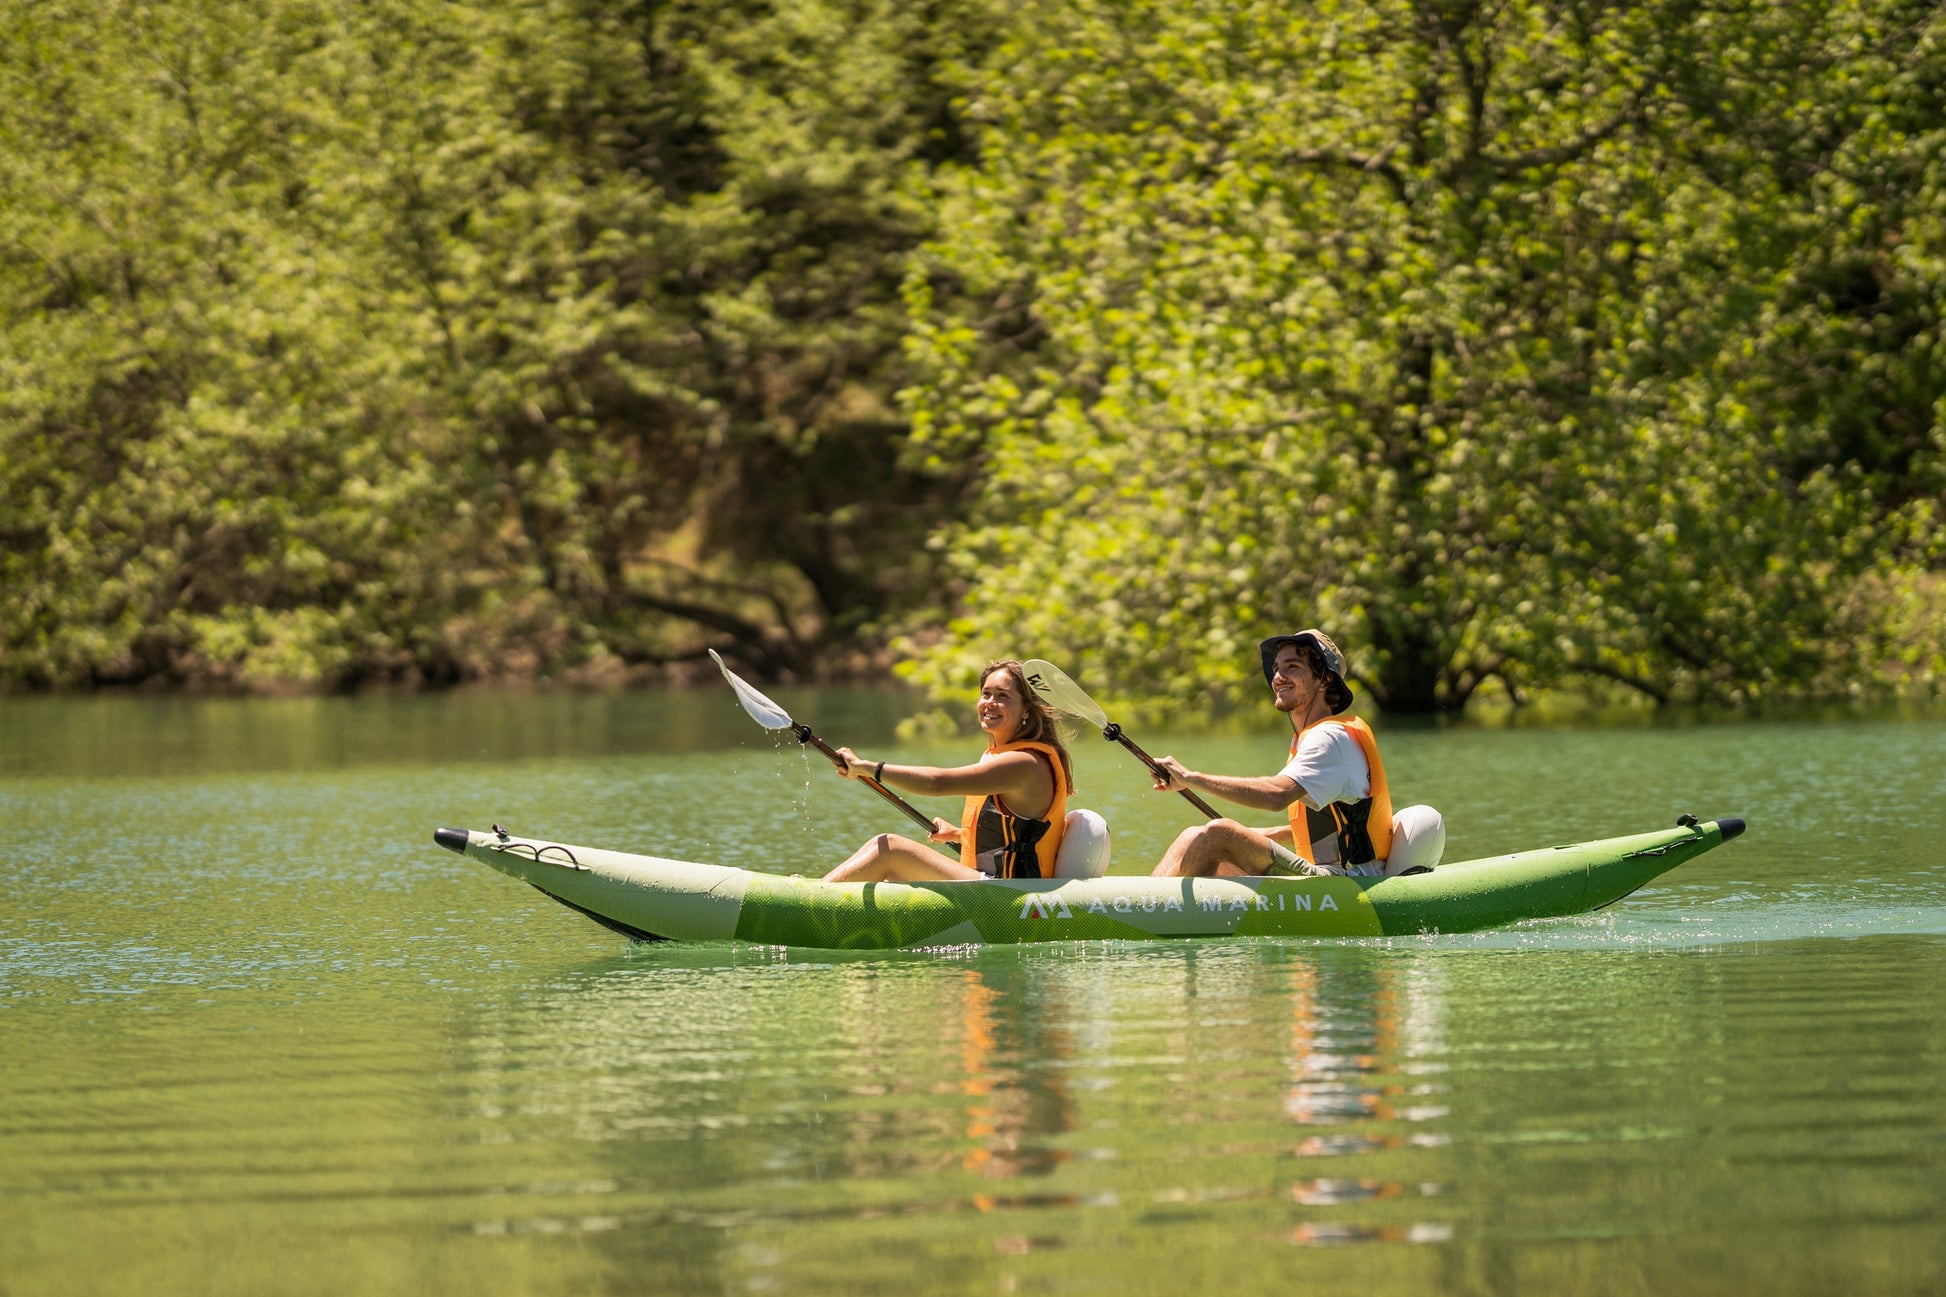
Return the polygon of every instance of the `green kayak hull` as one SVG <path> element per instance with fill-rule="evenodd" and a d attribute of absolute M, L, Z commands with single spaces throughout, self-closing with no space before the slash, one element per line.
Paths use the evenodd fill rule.
<path fill-rule="evenodd" d="M 438 829 L 434 841 L 526 883 L 610 929 L 637 940 L 721 941 L 820 949 L 882 949 L 1059 941 L 1231 937 L 1343 937 L 1470 932 L 1525 920 L 1589 913 L 1622 899 L 1657 877 L 1744 831 L 1742 820 L 1725 818 L 1658 831 L 1442 865 L 1429 872 L 1383 879 L 1354 877 L 1165 879 L 1127 875 L 1082 879 L 842 884 L 454 828 Z"/>

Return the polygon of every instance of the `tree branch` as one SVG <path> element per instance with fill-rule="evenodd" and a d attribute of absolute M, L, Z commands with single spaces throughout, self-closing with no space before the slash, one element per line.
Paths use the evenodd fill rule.
<path fill-rule="evenodd" d="M 1622 127 L 1640 118 L 1640 98 L 1632 98 L 1630 103 L 1606 122 L 1588 129 L 1574 139 L 1559 145 L 1532 150 L 1506 158 L 1482 157 L 1488 164 L 1502 170 L 1516 170 L 1554 166 L 1574 160 L 1617 132 Z"/>
<path fill-rule="evenodd" d="M 1405 175 L 1390 162 L 1390 157 L 1401 147 L 1402 141 L 1395 141 L 1375 153 L 1369 155 L 1326 149 L 1310 149 L 1298 150 L 1285 154 L 1283 161 L 1287 164 L 1303 165 L 1311 164 L 1345 168 L 1378 175 L 1388 182 L 1402 202 L 1408 199 L 1407 181 Z"/>
<path fill-rule="evenodd" d="M 1585 663 L 1569 662 L 1569 670 L 1612 680 L 1635 689 L 1649 697 L 1660 706 L 1669 704 L 1670 696 L 1667 690 L 1658 686 L 1652 682 L 1630 673 L 1596 663 Z"/>
<path fill-rule="evenodd" d="M 726 610 L 684 600 L 667 598 L 632 590 L 625 595 L 626 601 L 732 635 L 746 643 L 761 643 L 765 637 L 764 628 Z"/>

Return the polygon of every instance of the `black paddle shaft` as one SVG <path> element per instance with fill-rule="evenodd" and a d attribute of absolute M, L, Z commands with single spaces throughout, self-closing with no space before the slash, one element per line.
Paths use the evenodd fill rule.
<path fill-rule="evenodd" d="M 1155 760 L 1123 732 L 1119 724 L 1111 723 L 1102 729 L 1103 737 L 1122 746 L 1146 766 L 1156 778 L 1166 781 L 1167 776 Z M 1211 820 L 1220 818 L 1219 813 L 1193 791 L 1186 788 L 1178 790 L 1179 794 Z"/>
<path fill-rule="evenodd" d="M 896 806 L 916 823 L 924 827 L 930 835 L 936 828 L 933 819 L 875 780 L 867 776 L 859 775 L 857 779 Z M 838 753 L 815 735 L 809 726 L 801 724 L 793 724 L 792 731 L 800 743 L 808 743 L 842 769 L 846 764 Z"/>

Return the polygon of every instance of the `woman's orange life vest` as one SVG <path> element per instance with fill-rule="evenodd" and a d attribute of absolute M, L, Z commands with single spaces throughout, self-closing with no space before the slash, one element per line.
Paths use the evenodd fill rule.
<path fill-rule="evenodd" d="M 1312 723 L 1293 735 L 1288 755 L 1295 758 L 1302 735 L 1321 725 L 1341 725 L 1356 739 L 1368 762 L 1370 780 L 1368 796 L 1355 803 L 1332 803 L 1316 809 L 1307 806 L 1301 798 L 1289 803 L 1288 814 L 1295 853 L 1314 865 L 1322 853 L 1327 867 L 1348 868 L 1390 858 L 1393 814 L 1387 779 L 1374 735 L 1364 721 L 1358 717 L 1331 716 Z"/>
<path fill-rule="evenodd" d="M 989 754 L 1026 750 L 1036 752 L 1048 761 L 1054 784 L 1054 798 L 1042 820 L 1012 815 L 999 803 L 998 794 L 966 796 L 961 828 L 961 862 L 976 869 L 977 830 L 981 813 L 990 799 L 999 815 L 1004 842 L 997 877 L 1022 876 L 1017 868 L 1019 853 L 1030 845 L 1042 878 L 1055 877 L 1055 861 L 1063 832 L 1069 788 L 1058 751 L 1049 744 L 1027 741 L 990 746 Z M 1043 826 L 1044 831 L 1033 837 L 1033 826 Z"/>

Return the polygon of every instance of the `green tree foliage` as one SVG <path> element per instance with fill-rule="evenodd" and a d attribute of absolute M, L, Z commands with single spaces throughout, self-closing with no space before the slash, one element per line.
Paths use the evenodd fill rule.
<path fill-rule="evenodd" d="M 1613 681 L 1656 698 L 1736 698 L 1846 686 L 1896 633 L 1902 670 L 1935 669 L 1946 348 L 1946 57 L 1937 7 L 1898 0 L 1755 6 L 1721 0 L 1643 3 L 887 3 L 883 0 L 43 0 L 0 4 L 0 681 L 40 686 L 144 681 L 331 684 L 567 672 L 598 681 L 724 646 L 765 674 L 827 670 L 904 618 L 932 683 L 959 682 L 989 651 L 1049 653 L 1132 697 L 1219 705 L 1252 688 L 1254 639 L 1317 622 L 1339 632 L 1369 693 L 1390 709 L 1457 706 L 1479 691 Z"/>
<path fill-rule="evenodd" d="M 858 2 L 754 3 L 444 0 L 51 0 L 0 8 L 0 677 L 39 686 L 160 679 L 335 683 L 579 669 L 590 676 L 733 644 L 770 670 L 805 670 L 928 574 L 920 538 L 963 477 L 900 468 L 904 423 L 887 396 L 900 382 L 904 257 L 933 227 L 916 176 L 961 146 L 939 77 L 985 24 L 973 9 Z"/>
<path fill-rule="evenodd" d="M 919 641 L 921 679 L 955 684 L 991 651 L 1046 646 L 1125 696 L 1223 702 L 1256 690 L 1254 640 L 1306 624 L 1332 627 L 1380 705 L 1409 712 L 1461 705 L 1479 690 L 1614 681 L 1657 699 L 1743 699 L 1845 683 L 1872 657 L 1873 609 L 1853 597 L 1862 579 L 1936 559 L 1942 466 L 1945 20 L 1934 5 L 1547 2 L 1075 3 L 1038 9 L 964 85 L 968 117 L 982 123 L 978 164 L 944 170 L 941 233 L 907 285 L 926 380 L 912 390 L 915 434 L 943 463 L 978 455 L 985 469 L 977 514 L 943 536 L 965 599 L 945 638 Z"/>

